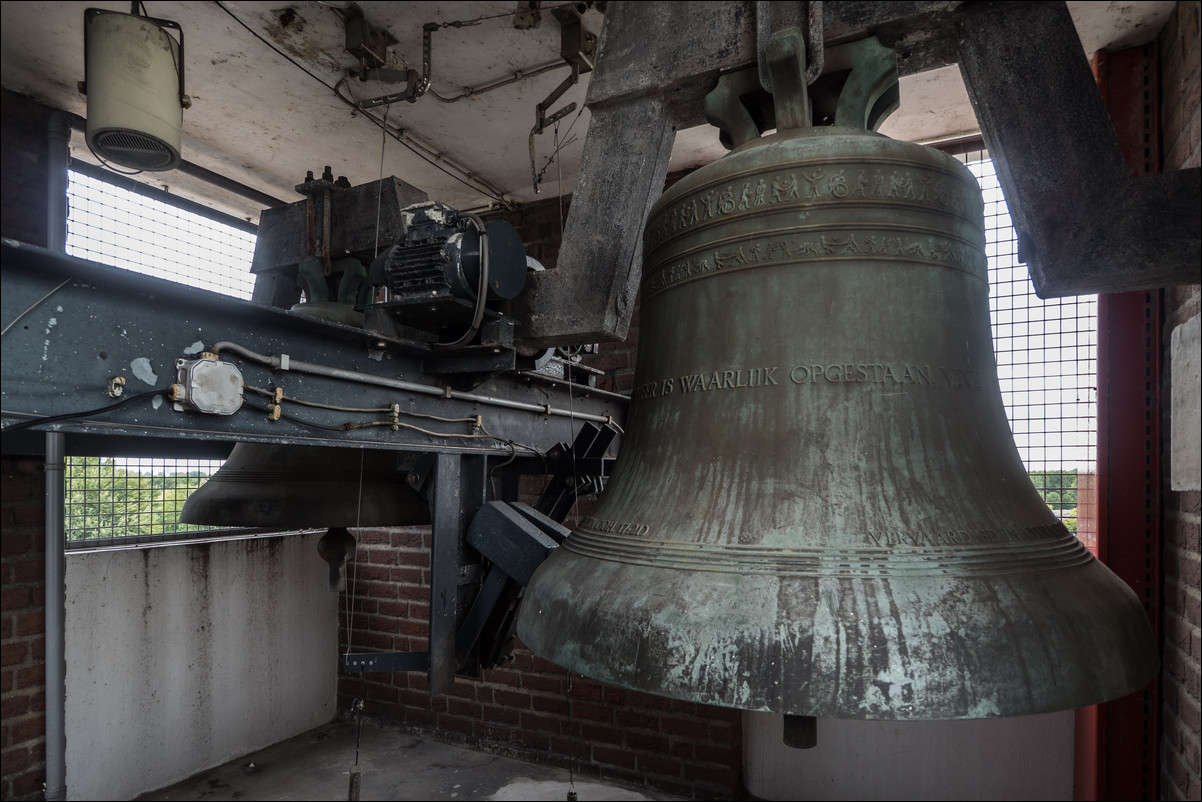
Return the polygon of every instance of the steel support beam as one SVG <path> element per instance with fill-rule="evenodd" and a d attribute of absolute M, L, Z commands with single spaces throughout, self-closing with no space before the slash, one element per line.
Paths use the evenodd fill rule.
<path fill-rule="evenodd" d="M 1011 2 L 984 4 L 961 15 L 960 67 L 1001 183 L 1019 239 L 1019 258 L 1028 264 L 1037 293 L 1044 298 L 1090 293 L 1118 292 L 1200 282 L 1202 274 L 1202 171 L 1195 169 L 1135 178 L 1129 172 L 1067 8 L 1063 2 Z"/>
<path fill-rule="evenodd" d="M 428 676 L 431 695 L 450 690 L 459 661 L 456 653 L 456 636 L 476 584 L 471 568 L 474 561 L 469 557 L 464 537 L 470 522 L 486 499 L 486 458 L 443 453 L 436 457 L 431 498 L 432 534 L 430 581 L 429 658 Z"/>
<path fill-rule="evenodd" d="M 156 438 L 177 442 L 231 443 L 236 441 L 510 455 L 509 440 L 527 447 L 518 454 L 542 453 L 574 437 L 583 420 L 611 417 L 620 424 L 625 412 L 625 398 L 612 393 L 548 382 L 537 376 L 515 373 L 478 377 L 480 384 L 467 388 L 439 375 L 433 358 L 408 342 L 365 330 L 304 318 L 287 312 L 5 240 L 2 246 L 3 271 L 0 275 L 0 321 L 3 325 L 0 413 L 5 423 L 93 410 L 116 403 L 105 391 L 114 377 L 126 380 L 124 396 L 164 389 L 176 380 L 175 360 L 197 357 L 201 347 L 228 340 L 264 356 L 288 354 L 291 361 L 333 367 L 343 372 L 339 378 L 274 368 L 226 351 L 221 359 L 235 362 L 247 384 L 263 388 L 279 385 L 287 396 L 350 408 L 401 407 L 400 426 L 377 425 L 341 430 L 342 424 L 389 417 L 284 404 L 284 412 L 327 430 L 284 418 L 274 421 L 248 404 L 266 405 L 267 399 L 248 393 L 242 409 L 228 416 L 174 410 L 171 403 L 151 398 L 97 414 L 46 424 L 38 429 L 134 441 Z M 5 433 L 2 443 L 5 453 L 41 453 L 43 440 L 39 432 Z M 461 419 L 457 424 L 408 417 L 407 412 Z M 483 430 L 470 422 L 479 415 Z"/>

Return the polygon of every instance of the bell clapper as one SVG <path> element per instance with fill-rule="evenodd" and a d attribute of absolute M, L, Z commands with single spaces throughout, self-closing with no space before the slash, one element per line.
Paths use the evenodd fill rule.
<path fill-rule="evenodd" d="M 783 718 L 783 742 L 789 747 L 799 749 L 809 749 L 817 746 L 817 717 L 809 716 L 785 714 Z"/>
<path fill-rule="evenodd" d="M 317 545 L 319 556 L 329 564 L 329 587 L 332 592 L 342 592 L 346 586 L 345 564 L 353 554 L 357 543 L 354 538 L 345 527 L 331 527 L 319 541 Z"/>

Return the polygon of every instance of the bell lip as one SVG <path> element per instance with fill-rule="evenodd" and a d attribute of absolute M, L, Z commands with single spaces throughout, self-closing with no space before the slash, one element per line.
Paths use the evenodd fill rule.
<path fill-rule="evenodd" d="M 396 452 L 354 449 L 329 446 L 306 446 L 237 442 L 222 468 L 187 498 L 180 511 L 180 524 L 220 527 L 296 529 L 331 527 L 400 527 L 430 524 L 429 504 L 405 481 L 406 473 L 395 466 Z M 265 502 L 262 485 L 305 485 L 304 490 L 286 493 L 276 488 L 276 495 Z M 361 503 L 336 494 L 342 484 L 352 493 L 363 493 Z M 362 479 L 337 480 L 339 470 L 362 472 Z M 376 503 L 375 494 L 379 489 L 388 492 L 386 504 Z M 269 472 L 262 466 L 276 465 L 278 469 Z"/>
<path fill-rule="evenodd" d="M 1041 618 L 1016 627 L 1010 621 L 951 639 L 952 648 L 929 650 L 941 660 L 932 666 L 915 657 L 905 680 L 913 683 L 921 703 L 880 705 L 871 700 L 874 682 L 849 670 L 846 677 L 824 671 L 816 645 L 777 652 L 748 649 L 747 654 L 804 655 L 802 662 L 779 659 L 771 664 L 798 666 L 791 675 L 771 667 L 759 674 L 751 660 L 731 667 L 686 658 L 711 646 L 710 654 L 742 654 L 721 640 L 732 627 L 714 627 L 714 613 L 704 602 L 713 598 L 761 600 L 775 595 L 752 592 L 760 577 L 720 594 L 702 592 L 712 579 L 712 574 L 659 569 L 627 574 L 621 581 L 597 559 L 583 560 L 560 549 L 536 572 L 523 598 L 516 622 L 517 635 L 533 653 L 564 668 L 621 688 L 703 704 L 753 711 L 857 720 L 962 720 L 1035 715 L 1093 705 L 1139 691 L 1156 677 L 1161 666 L 1154 635 L 1136 595 L 1097 560 L 1072 571 L 1093 573 L 1045 580 L 1040 590 L 1009 610 L 1038 609 Z M 1073 613 L 1070 600 L 1082 586 L 1090 588 L 1090 598 L 1104 601 L 1086 622 Z M 657 599 L 686 585 L 697 592 L 667 611 L 654 605 Z M 869 598 L 880 580 L 838 578 L 834 581 Z M 845 654 L 867 654 L 867 629 L 858 642 L 854 632 L 840 643 Z M 773 620 L 760 624 L 759 632 L 783 632 L 801 618 Z M 974 651 L 973 646 L 996 647 L 989 634 L 1012 637 L 1007 650 Z M 1080 649 L 1044 654 L 1050 643 L 1065 639 Z M 1058 593 L 1065 599 L 1066 613 L 1042 602 Z M 1001 677 L 1027 676 L 1026 685 L 1004 685 Z M 770 613 L 753 603 L 744 611 L 747 618 Z M 707 678 L 726 671 L 726 681 L 706 684 Z M 962 621 L 972 621 L 976 613 L 959 611 Z M 683 681 L 693 674 L 703 678 L 700 684 Z M 729 681 L 731 676 L 746 678 L 740 687 Z M 982 580 L 977 597 L 989 595 Z M 816 641 L 815 628 L 803 629 Z M 915 636 L 914 625 L 902 634 Z M 603 597 L 591 592 L 604 586 Z"/>

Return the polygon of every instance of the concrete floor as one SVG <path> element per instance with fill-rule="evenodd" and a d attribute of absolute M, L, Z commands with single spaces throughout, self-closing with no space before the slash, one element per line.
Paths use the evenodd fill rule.
<path fill-rule="evenodd" d="M 398 730 L 364 722 L 359 749 L 361 800 L 566 800 L 569 789 L 568 770 L 528 763 L 430 741 Z M 337 721 L 200 774 L 185 781 L 136 798 L 140 800 L 348 800 L 350 770 L 355 761 L 354 729 L 350 723 Z M 668 800 L 680 798 L 611 784 L 576 780 L 573 785 L 580 802 L 591 800 Z"/>

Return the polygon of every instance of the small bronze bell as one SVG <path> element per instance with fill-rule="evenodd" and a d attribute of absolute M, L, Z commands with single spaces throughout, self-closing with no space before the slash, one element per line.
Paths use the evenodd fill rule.
<path fill-rule="evenodd" d="M 310 446 L 291 446 L 238 443 L 223 466 L 183 504 L 180 523 L 245 527 L 298 528 L 378 526 L 400 526 L 429 523 L 428 506 L 422 497 L 405 482 L 408 472 L 397 467 L 397 452 Z"/>

